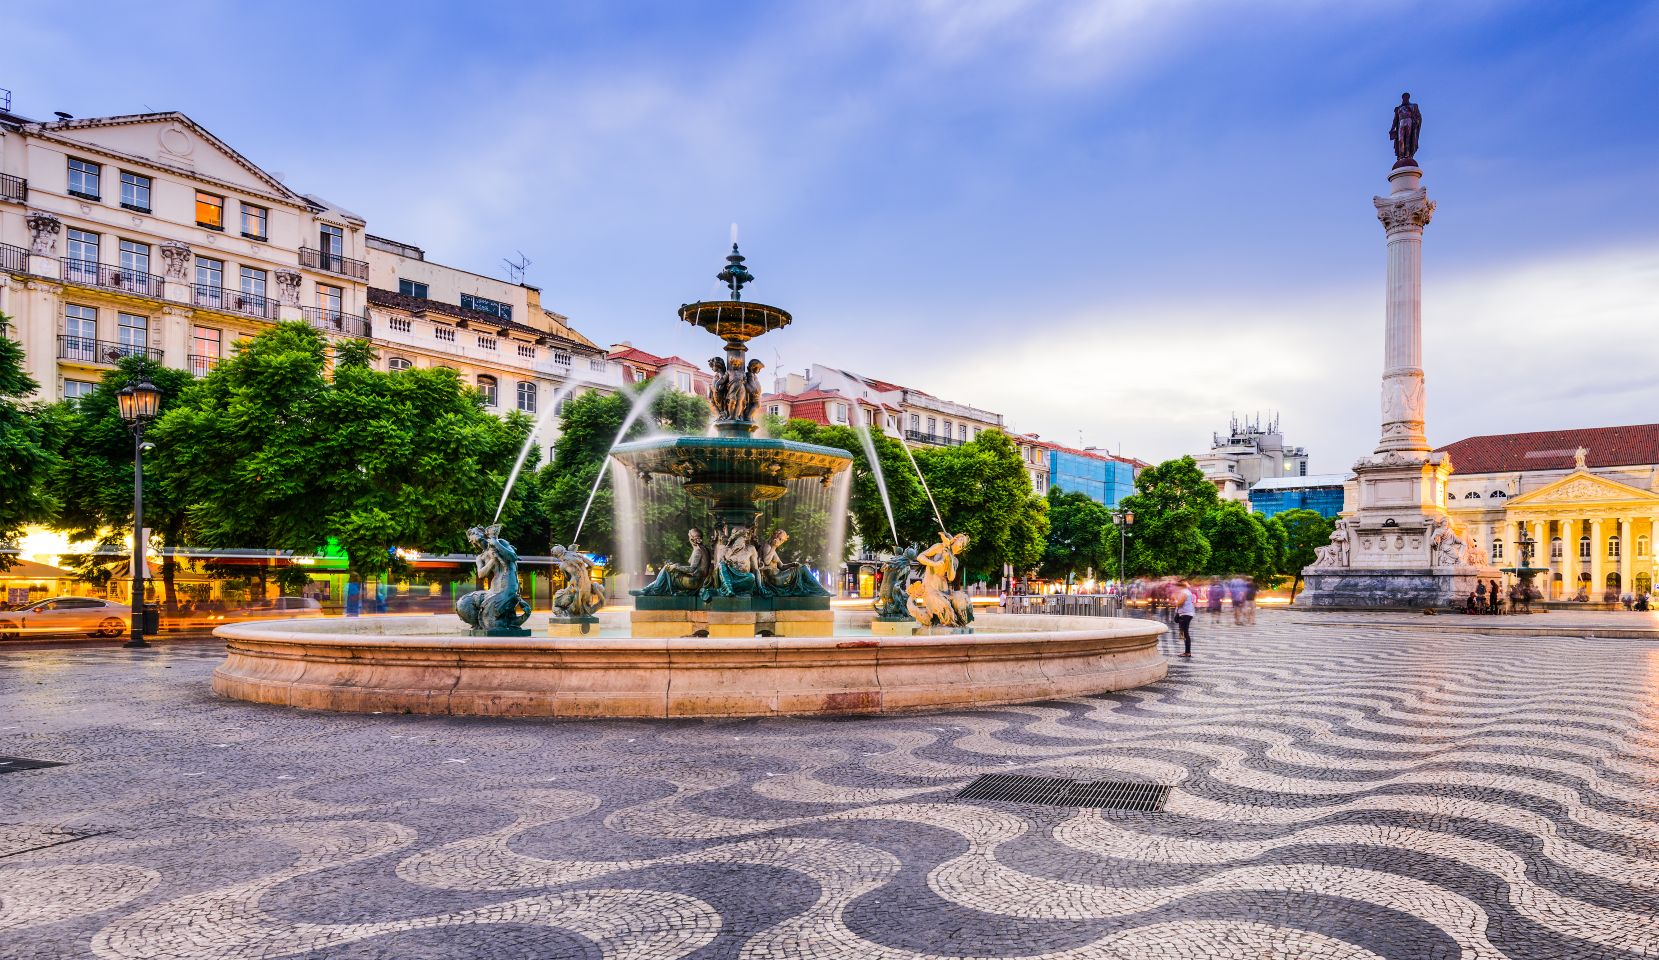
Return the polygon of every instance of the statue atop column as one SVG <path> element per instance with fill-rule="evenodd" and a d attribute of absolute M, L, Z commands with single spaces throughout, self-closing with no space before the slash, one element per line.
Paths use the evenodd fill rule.
<path fill-rule="evenodd" d="M 1389 137 L 1393 143 L 1397 159 L 1394 168 L 1413 166 L 1417 165 L 1414 158 L 1419 146 L 1419 138 L 1422 122 L 1419 105 L 1411 102 L 1409 93 L 1403 93 L 1400 104 L 1394 109 L 1394 117 L 1389 133 Z"/>

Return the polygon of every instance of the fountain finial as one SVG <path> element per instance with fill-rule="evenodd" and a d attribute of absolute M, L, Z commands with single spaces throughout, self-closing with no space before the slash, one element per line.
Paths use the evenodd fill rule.
<path fill-rule="evenodd" d="M 753 274 L 744 266 L 745 258 L 739 251 L 738 245 L 734 240 L 731 254 L 726 257 L 727 266 L 717 275 L 717 279 L 727 284 L 731 291 L 731 300 L 741 300 L 741 290 L 744 285 L 754 280 Z"/>

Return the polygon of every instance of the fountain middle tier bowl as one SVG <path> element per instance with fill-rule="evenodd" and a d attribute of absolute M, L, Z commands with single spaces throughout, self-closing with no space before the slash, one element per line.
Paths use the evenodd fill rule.
<path fill-rule="evenodd" d="M 647 481 L 659 475 L 679 478 L 693 495 L 712 500 L 736 499 L 749 502 L 776 499 L 784 495 L 790 480 L 819 478 L 827 481 L 851 465 L 851 455 L 840 449 L 784 440 L 726 436 L 709 437 L 687 436 L 630 442 L 618 445 L 611 454 Z"/>
<path fill-rule="evenodd" d="M 684 321 L 700 327 L 732 344 L 742 344 L 767 332 L 788 326 L 792 319 L 788 312 L 777 307 L 749 301 L 726 300 L 722 301 L 702 301 L 681 305 L 679 315 Z"/>

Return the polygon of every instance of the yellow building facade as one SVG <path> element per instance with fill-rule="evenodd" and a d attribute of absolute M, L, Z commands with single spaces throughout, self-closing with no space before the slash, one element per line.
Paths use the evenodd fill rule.
<path fill-rule="evenodd" d="M 1445 506 L 1453 519 L 1463 525 L 1499 568 L 1520 563 L 1518 547 L 1523 532 L 1538 544 L 1532 563 L 1550 570 L 1537 580 L 1548 600 L 1614 601 L 1626 594 L 1651 593 L 1659 574 L 1654 547 L 1659 538 L 1659 424 L 1472 437 L 1444 447 L 1455 468 L 1447 483 Z"/>

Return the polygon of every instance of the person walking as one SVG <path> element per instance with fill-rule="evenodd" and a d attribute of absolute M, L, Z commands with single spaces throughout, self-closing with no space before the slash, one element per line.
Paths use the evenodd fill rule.
<path fill-rule="evenodd" d="M 1216 579 L 1208 583 L 1206 597 L 1206 609 L 1210 616 L 1210 622 L 1217 625 L 1220 621 L 1226 590 L 1222 580 Z M 1184 580 L 1179 584 L 1179 588 L 1185 588 L 1190 595 L 1191 589 Z"/>
<path fill-rule="evenodd" d="M 1183 580 L 1177 585 L 1175 595 L 1172 599 L 1172 605 L 1176 614 L 1175 618 L 1184 647 L 1180 657 L 1191 658 L 1191 646 L 1190 625 L 1196 613 L 1196 604 L 1193 592 L 1189 583 Z M 1217 597 L 1216 603 L 1219 604 L 1219 595 L 1212 587 L 1212 595 Z"/>
<path fill-rule="evenodd" d="M 1489 604 L 1489 614 L 1494 616 L 1502 614 L 1502 597 L 1498 581 L 1494 579 L 1490 583 L 1487 599 Z"/>
<path fill-rule="evenodd" d="M 1248 577 L 1244 579 L 1245 622 L 1249 625 L 1255 625 L 1256 621 L 1257 604 L 1259 587 L 1254 577 Z"/>

